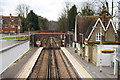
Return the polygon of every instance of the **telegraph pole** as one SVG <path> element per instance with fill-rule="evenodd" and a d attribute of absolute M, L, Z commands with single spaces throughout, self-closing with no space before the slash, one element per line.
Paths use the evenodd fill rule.
<path fill-rule="evenodd" d="M 112 1 L 112 12 L 111 13 L 113 17 L 113 8 L 114 4 L 113 6 L 113 0 Z"/>

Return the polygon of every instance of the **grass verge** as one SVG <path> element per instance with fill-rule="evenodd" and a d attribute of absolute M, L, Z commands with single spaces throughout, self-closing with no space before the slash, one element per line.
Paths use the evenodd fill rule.
<path fill-rule="evenodd" d="M 23 36 L 19 37 L 7 37 L 1 39 L 28 39 L 28 36 Z"/>

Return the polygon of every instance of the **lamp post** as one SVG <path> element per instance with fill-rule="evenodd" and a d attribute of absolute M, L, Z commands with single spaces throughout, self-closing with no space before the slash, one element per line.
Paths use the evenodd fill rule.
<path fill-rule="evenodd" d="M 34 48 L 34 42 L 35 44 L 34 38 L 35 34 L 34 36 L 34 32 L 32 36 L 33 40 L 32 38 L 33 42 L 32 40 L 33 44 L 32 45 Z"/>
<path fill-rule="evenodd" d="M 65 46 L 65 39 L 66 37 L 64 33 L 64 48 Z"/>
<path fill-rule="evenodd" d="M 74 45 L 75 49 L 75 53 L 77 53 L 77 49 L 76 45 L 77 41 L 77 19 L 78 15 L 77 13 L 75 20 L 75 47 Z"/>
<path fill-rule="evenodd" d="M 102 41 L 102 27 L 100 27 L 100 47 L 101 49 Z M 102 53 L 100 53 L 100 72 L 102 72 Z"/>
<path fill-rule="evenodd" d="M 115 51 L 114 55 L 115 53 L 114 58 L 114 75 L 116 75 L 116 60 L 118 51 L 116 47 L 112 47 L 116 50 Z"/>
<path fill-rule="evenodd" d="M 83 51 L 83 34 L 81 33 L 78 34 L 82 36 L 82 47 L 81 45 L 82 49 L 82 61 L 84 59 L 83 54 L 84 56 Z"/>
<path fill-rule="evenodd" d="M 70 46 L 70 32 L 68 33 L 69 37 L 69 48 Z"/>
<path fill-rule="evenodd" d="M 120 73 L 119 69 L 120 71 L 119 63 L 120 65 L 120 61 L 118 61 L 118 69 L 117 80 L 120 80 L 120 74 L 118 73 Z"/>
<path fill-rule="evenodd" d="M 77 41 L 77 16 L 79 15 L 76 15 L 75 24 L 75 45 Z"/>

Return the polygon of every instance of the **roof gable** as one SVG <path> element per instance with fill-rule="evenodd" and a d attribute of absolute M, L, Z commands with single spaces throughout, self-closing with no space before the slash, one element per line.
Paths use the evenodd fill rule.
<path fill-rule="evenodd" d="M 19 22 L 19 18 L 15 16 L 11 16 L 13 17 L 11 19 L 10 16 L 2 16 L 3 22 L 3 24 L 8 24 L 12 21 L 10 20 L 13 19 L 15 24 L 18 24 Z"/>
<path fill-rule="evenodd" d="M 88 37 L 88 36 L 90 33 L 92 29 L 92 27 L 93 27 L 100 16 L 77 16 L 77 29 L 78 29 L 77 33 L 79 36 L 79 32 L 80 33 L 84 34 L 84 38 Z M 79 37 L 77 40 L 81 40 Z"/>
<path fill-rule="evenodd" d="M 117 32 L 113 23 L 112 19 L 110 19 L 107 26 L 105 31 L 107 31 L 109 29 L 110 25 L 111 23 L 114 30 L 115 33 L 117 33 Z"/>
<path fill-rule="evenodd" d="M 95 24 L 90 33 L 87 39 L 88 41 L 91 36 L 93 32 L 97 26 L 97 25 L 100 21 L 100 23 L 104 31 L 106 31 L 104 26 L 100 18 L 99 17 Z"/>

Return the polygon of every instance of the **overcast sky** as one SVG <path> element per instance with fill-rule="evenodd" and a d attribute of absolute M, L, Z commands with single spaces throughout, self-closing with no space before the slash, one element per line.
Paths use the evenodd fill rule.
<path fill-rule="evenodd" d="M 25 4 L 30 6 L 30 10 L 33 10 L 37 15 L 45 17 L 49 20 L 55 20 L 55 22 L 58 18 L 60 14 L 65 6 L 65 2 L 69 1 L 70 2 L 73 4 L 77 4 L 75 5 L 80 8 L 80 4 L 86 1 L 91 1 L 89 0 L 0 0 L 0 16 L 1 14 L 7 16 L 11 13 L 14 15 L 16 15 L 16 14 L 15 10 L 17 5 L 21 4 Z M 111 1 L 113 0 L 109 0 Z M 120 0 L 116 0 L 118 1 Z"/>

